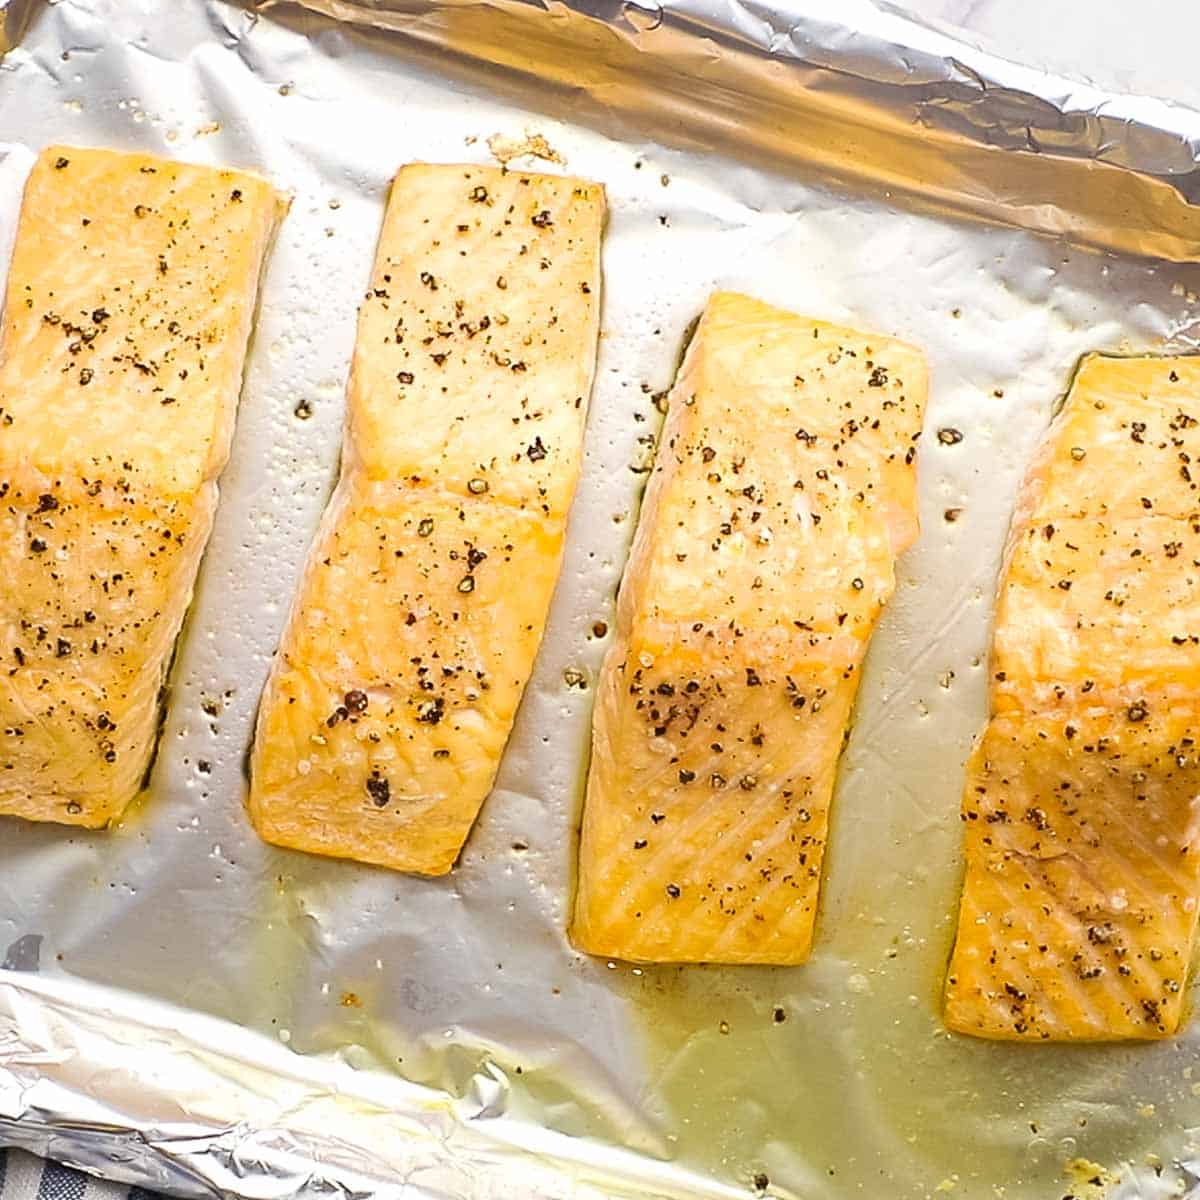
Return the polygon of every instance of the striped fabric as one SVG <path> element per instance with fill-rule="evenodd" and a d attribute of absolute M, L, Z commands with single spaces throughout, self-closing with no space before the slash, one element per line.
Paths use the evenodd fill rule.
<path fill-rule="evenodd" d="M 139 1187 L 113 1183 L 97 1179 L 56 1163 L 41 1159 L 19 1150 L 0 1148 L 0 1200 L 164 1200 L 158 1194 Z"/>

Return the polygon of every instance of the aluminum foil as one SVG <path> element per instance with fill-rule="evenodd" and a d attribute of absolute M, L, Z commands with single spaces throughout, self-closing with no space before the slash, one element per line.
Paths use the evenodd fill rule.
<path fill-rule="evenodd" d="M 50 140 L 132 147 L 263 170 L 295 197 L 270 263 L 218 520 L 174 673 L 172 703 L 149 795 L 105 835 L 0 821 L 0 1137 L 98 1172 L 196 1195 L 313 1196 L 334 1192 L 459 1200 L 588 1197 L 996 1197 L 1179 1195 L 1200 1177 L 1200 1023 L 1174 1041 L 1145 1046 L 1019 1047 L 948 1036 L 937 1016 L 961 867 L 957 810 L 965 753 L 986 715 L 985 657 L 995 575 L 1019 477 L 1081 352 L 1195 348 L 1200 329 L 1196 153 L 1200 114 L 1066 83 L 993 59 L 865 1 L 807 3 L 804 14 L 732 0 L 661 3 L 386 0 L 242 6 L 217 0 L 12 0 L 0 10 L 9 50 L 0 64 L 0 240 L 7 243 L 32 154 Z M 426 881 L 264 847 L 243 816 L 244 764 L 255 704 L 336 465 L 356 304 L 366 283 L 388 178 L 404 160 L 485 160 L 533 134 L 609 192 L 602 349 L 568 551 L 546 638 L 494 795 L 451 877 Z M 635 967 L 580 957 L 564 941 L 592 693 L 660 413 L 687 329 L 715 286 L 735 287 L 809 314 L 897 334 L 926 348 L 935 381 L 920 459 L 923 531 L 873 645 L 838 791 L 815 954 L 804 968 Z"/>

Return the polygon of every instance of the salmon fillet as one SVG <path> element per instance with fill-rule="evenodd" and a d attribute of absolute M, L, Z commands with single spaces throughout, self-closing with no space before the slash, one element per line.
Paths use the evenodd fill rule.
<path fill-rule="evenodd" d="M 927 386 L 923 357 L 903 343 L 802 318 L 744 296 L 722 292 L 711 297 L 676 381 L 618 604 L 617 633 L 600 680 L 583 825 L 572 940 L 589 953 L 634 960 L 797 964 L 810 952 L 836 770 L 871 632 L 894 587 L 893 561 L 917 535 L 914 457 Z"/>
<path fill-rule="evenodd" d="M 426 874 L 443 874 L 452 867 L 492 784 L 539 645 L 561 560 L 565 523 L 580 468 L 582 438 L 598 337 L 599 247 L 604 211 L 603 189 L 577 179 L 502 171 L 495 167 L 415 165 L 402 169 L 393 184 L 368 297 L 362 309 L 348 393 L 348 423 L 341 480 L 322 523 L 260 707 L 248 806 L 259 835 L 274 844 Z"/>
<path fill-rule="evenodd" d="M 26 185 L 4 307 L 0 374 L 0 813 L 90 827 L 103 826 L 123 811 L 144 782 L 156 743 L 162 688 L 216 508 L 218 476 L 228 456 L 261 267 L 283 205 L 267 182 L 244 173 L 101 150 L 53 146 L 40 155 Z"/>
<path fill-rule="evenodd" d="M 969 762 L 962 809 L 967 863 L 957 935 L 946 984 L 945 1015 L 951 1029 L 984 1037 L 1031 1040 L 1106 1040 L 1161 1037 L 1178 1029 L 1196 915 L 1200 825 L 1200 590 L 1200 465 L 1200 360 L 1192 358 L 1089 358 L 1083 360 L 1063 408 L 1031 468 L 1012 526 L 995 618 L 991 719 Z"/>

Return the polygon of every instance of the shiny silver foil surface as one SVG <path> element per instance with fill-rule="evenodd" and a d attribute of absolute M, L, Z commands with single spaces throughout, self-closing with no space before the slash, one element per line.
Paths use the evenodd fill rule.
<path fill-rule="evenodd" d="M 0 261 L 6 262 L 23 180 L 36 150 L 53 140 L 141 149 L 261 170 L 294 196 L 269 267 L 217 524 L 175 667 L 169 715 L 149 794 L 112 832 L 95 834 L 0 820 L 0 1138 L 98 1172 L 198 1196 L 236 1192 L 265 1199 L 332 1194 L 456 1200 L 748 1197 L 1162 1197 L 1187 1193 L 1200 1173 L 1200 1022 L 1163 1044 L 1072 1047 L 995 1045 L 945 1033 L 937 1009 L 961 872 L 958 811 L 964 756 L 985 718 L 988 627 L 1000 553 L 1021 473 L 1084 351 L 1194 350 L 1200 327 L 1200 114 L 1146 99 L 1112 96 L 990 58 L 867 0 L 490 1 L 322 0 L 253 6 L 206 0 L 0 0 Z M 389 177 L 405 160 L 486 161 L 538 133 L 563 161 L 512 160 L 602 180 L 609 192 L 602 345 L 567 556 L 541 655 L 494 792 L 454 874 L 429 881 L 277 850 L 259 843 L 243 815 L 244 763 L 257 698 L 337 463 L 347 366 Z M 690 324 L 715 286 L 739 288 L 807 314 L 906 337 L 928 352 L 934 383 L 920 462 L 923 531 L 873 645 L 841 774 L 814 958 L 802 968 L 639 967 L 583 958 L 565 940 L 594 681 L 668 386 Z"/>

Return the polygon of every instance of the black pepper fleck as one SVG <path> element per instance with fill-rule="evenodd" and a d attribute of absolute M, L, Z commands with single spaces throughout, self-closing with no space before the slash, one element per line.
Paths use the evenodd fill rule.
<path fill-rule="evenodd" d="M 379 808 L 385 807 L 390 802 L 390 786 L 388 780 L 381 775 L 377 769 L 366 779 L 366 790 L 372 801 Z"/>

